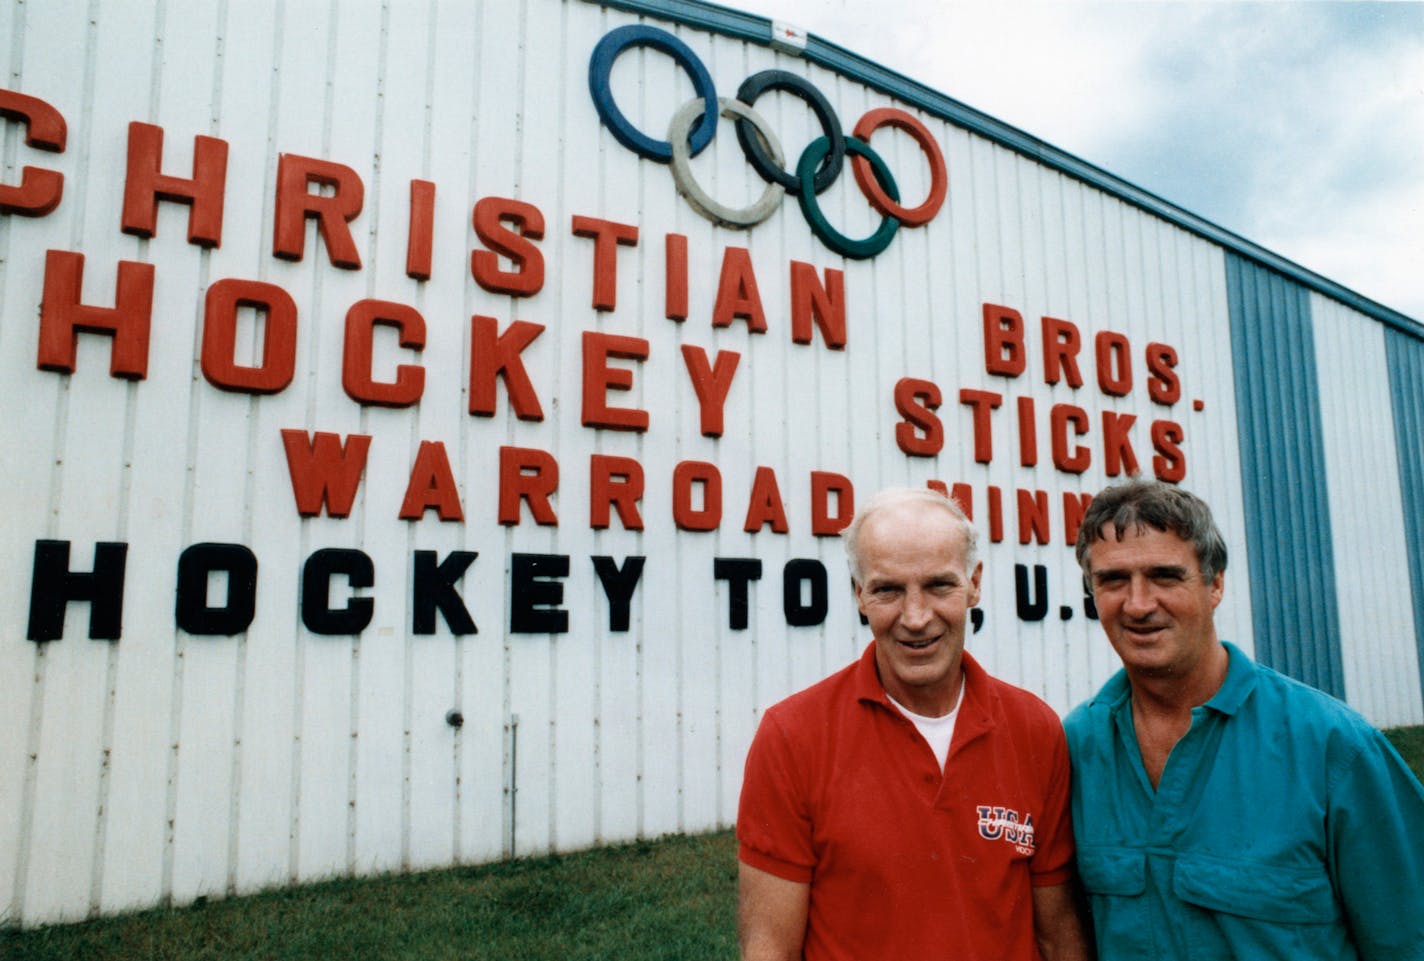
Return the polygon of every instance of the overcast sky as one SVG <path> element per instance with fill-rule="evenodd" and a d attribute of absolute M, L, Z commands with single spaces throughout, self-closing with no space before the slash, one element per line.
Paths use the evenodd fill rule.
<path fill-rule="evenodd" d="M 1424 3 L 1176 2 L 951 2 L 947 0 L 722 0 L 724 4 L 795 25 L 1005 121 L 1393 309 L 1424 323 Z"/>

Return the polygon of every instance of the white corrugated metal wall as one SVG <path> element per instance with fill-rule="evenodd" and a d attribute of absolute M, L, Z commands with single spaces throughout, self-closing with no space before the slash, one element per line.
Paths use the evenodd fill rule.
<path fill-rule="evenodd" d="M 1383 727 L 1417 723 L 1423 716 L 1408 559 L 1383 326 L 1321 295 L 1311 298 L 1330 499 L 1337 594 L 1340 605 L 1341 645 L 1348 703 Z"/>
<path fill-rule="evenodd" d="M 0 565 L 0 799 L 0 916 L 28 924 L 339 874 L 476 861 L 731 823 L 744 753 L 761 708 L 851 660 L 869 639 L 856 620 L 837 540 L 810 534 L 810 473 L 845 474 L 861 498 L 885 484 L 967 483 L 985 542 L 984 627 L 969 647 L 992 670 L 1068 710 L 1115 669 L 1113 654 L 1081 607 L 1081 588 L 1063 532 L 1062 498 L 1103 485 L 1102 412 L 1137 416 L 1131 439 L 1142 469 L 1151 471 L 1153 419 L 1182 425 L 1188 485 L 1214 505 L 1236 560 L 1246 555 L 1222 249 L 1100 190 L 830 71 L 763 46 L 657 21 L 692 47 L 725 97 L 748 75 L 774 66 L 806 77 L 827 96 L 847 131 L 869 108 L 899 106 L 921 117 L 945 155 L 950 195 L 940 215 L 867 261 L 843 260 L 816 241 L 792 198 L 750 232 L 712 226 L 679 197 L 668 169 L 623 149 L 600 124 L 588 89 L 587 62 L 598 39 L 637 17 L 585 3 L 92 3 L 0 6 L 4 88 L 45 99 L 69 122 L 68 149 L 47 155 L 22 145 L 20 124 L 6 124 L 3 183 L 34 163 L 65 174 L 64 202 L 45 218 L 0 217 L 0 478 L 7 514 Z M 83 303 L 113 305 L 119 260 L 155 265 L 148 375 L 138 382 L 108 376 L 111 337 L 81 334 L 73 375 L 37 369 L 37 313 L 48 250 L 84 253 Z M 223 277 L 277 284 L 298 306 L 296 380 L 271 396 L 216 390 L 200 371 L 205 291 Z M 163 202 L 152 240 L 119 232 L 129 121 L 164 128 L 163 171 L 186 177 L 197 134 L 229 143 L 222 245 L 210 251 L 186 242 L 187 206 Z M 313 228 L 296 263 L 271 255 L 279 154 L 346 164 L 365 185 L 365 207 L 352 225 L 362 269 L 336 270 Z M 96 541 L 129 544 L 121 640 L 89 640 L 86 604 L 70 604 L 62 640 L 26 639 L 35 541 L 69 540 L 71 570 L 90 571 Z M 196 543 L 245 544 L 258 557 L 256 620 L 236 637 L 193 636 L 174 626 L 174 575 L 181 551 Z M 375 371 L 419 362 L 426 384 L 416 407 L 359 406 L 342 391 L 343 316 L 363 297 L 414 306 L 428 327 L 418 356 L 378 330 Z M 471 205 L 483 197 L 517 198 L 543 214 L 544 287 L 530 298 L 492 294 L 471 281 Z M 298 516 L 280 434 L 283 429 L 372 437 L 364 479 L 349 518 Z M 521 356 L 544 412 L 541 422 L 516 418 L 502 383 L 495 417 L 468 414 L 472 315 L 545 327 Z M 355 637 L 312 634 L 300 617 L 301 570 L 315 550 L 359 549 L 374 562 L 374 620 Z M 635 373 L 631 392 L 608 392 L 609 405 L 648 410 L 646 433 L 582 427 L 585 332 L 645 339 L 648 359 L 611 362 Z M 459 586 L 479 633 L 412 633 L 412 551 L 479 552 Z M 694 88 L 664 53 L 633 48 L 616 61 L 609 86 L 634 125 L 658 133 Z M 845 271 L 847 347 L 791 341 L 790 262 Z M 498 521 L 501 447 L 546 451 L 559 465 L 556 526 Z M 565 555 L 566 633 L 510 631 L 514 554 Z M 646 476 L 641 531 L 590 526 L 591 456 L 634 458 Z M 459 488 L 463 523 L 397 518 L 422 441 L 442 441 Z M 946 443 L 937 457 L 908 457 L 896 446 L 893 386 L 907 376 L 938 385 Z M 671 481 L 678 463 L 713 463 L 724 482 L 723 523 L 711 533 L 675 529 Z M 680 349 L 739 353 L 721 438 L 707 437 Z M 692 169 L 713 197 L 739 207 L 761 192 L 726 122 Z M 768 330 L 710 323 L 727 248 L 747 249 Z M 782 569 L 793 558 L 817 559 L 829 573 L 829 615 L 822 627 L 788 627 L 782 608 Z M 617 307 L 592 307 L 594 243 L 570 229 L 576 215 L 637 226 L 637 245 L 617 248 Z M 983 304 L 1016 309 L 1026 323 L 1027 371 L 1015 378 L 986 373 Z M 647 557 L 628 632 L 613 630 L 592 557 Z M 1045 383 L 1040 318 L 1064 318 L 1081 331 L 1083 388 Z M 411 179 L 437 185 L 430 281 L 405 274 Z M 1052 466 L 1049 409 L 1057 403 L 1084 408 L 1091 465 L 1080 476 Z M 1125 398 L 1097 388 L 1092 338 L 1108 331 L 1128 338 L 1135 378 Z M 884 129 L 874 139 L 908 200 L 928 192 L 929 168 L 910 138 Z M 793 158 L 820 130 L 799 100 L 770 94 L 756 104 Z M 757 468 L 774 470 L 790 532 L 742 531 Z M 848 173 L 820 199 L 831 223 L 864 237 L 876 223 Z M 1150 341 L 1176 349 L 1182 399 L 1169 406 L 1148 400 L 1144 350 Z M 760 560 L 746 630 L 730 626 L 731 582 L 713 576 L 716 558 Z M 688 318 L 667 320 L 665 234 L 688 238 Z M 1224 635 L 1252 646 L 1245 563 L 1233 564 L 1219 621 Z M 997 393 L 990 463 L 978 463 L 966 389 Z M 1018 492 L 1047 494 L 1051 543 L 1019 544 Z M 1018 615 L 1015 565 L 1046 573 L 1047 613 L 1032 621 Z M 1417 694 L 1359 688 L 1383 717 L 1418 715 Z M 264 340 L 250 312 L 240 315 L 237 364 L 257 365 Z M 1019 401 L 1034 404 L 1037 465 L 1020 463 Z M 1362 614 L 1349 646 L 1352 700 L 1371 634 Z M 1003 492 L 1003 542 L 988 544 L 990 488 Z"/>

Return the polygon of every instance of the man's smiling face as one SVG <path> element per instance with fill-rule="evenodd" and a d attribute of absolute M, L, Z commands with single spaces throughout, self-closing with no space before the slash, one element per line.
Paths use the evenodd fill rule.
<path fill-rule="evenodd" d="M 1103 527 L 1103 536 L 1088 546 L 1089 578 L 1102 627 L 1128 672 L 1146 677 L 1187 677 L 1218 644 L 1212 616 L 1223 595 L 1223 575 L 1219 572 L 1210 580 L 1203 577 L 1193 544 L 1174 533 L 1148 527 L 1124 529 L 1120 540 L 1112 523 Z"/>
<path fill-rule="evenodd" d="M 876 662 L 882 685 L 892 698 L 916 713 L 934 717 L 948 713 L 958 699 L 967 611 L 978 602 L 982 564 L 966 571 L 967 536 L 951 512 L 911 502 L 885 506 L 866 518 L 859 539 L 861 581 L 855 590 L 860 611 L 868 619 L 876 644 Z"/>

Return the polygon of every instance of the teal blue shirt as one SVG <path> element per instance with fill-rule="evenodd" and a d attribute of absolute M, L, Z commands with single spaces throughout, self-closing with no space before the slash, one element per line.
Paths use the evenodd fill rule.
<path fill-rule="evenodd" d="M 1424 790 L 1383 735 L 1341 702 L 1253 662 L 1228 642 L 1229 670 L 1220 691 L 1194 711 L 1191 728 L 1172 750 L 1155 792 L 1148 779 L 1135 738 L 1127 678 L 1122 671 L 1064 721 L 1073 768 L 1072 806 L 1080 875 L 1090 898 L 1101 960 L 1196 961 L 1275 959 L 1282 961 L 1424 961 Z"/>

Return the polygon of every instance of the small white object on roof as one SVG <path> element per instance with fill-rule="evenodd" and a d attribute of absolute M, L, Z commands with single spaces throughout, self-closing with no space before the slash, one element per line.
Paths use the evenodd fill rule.
<path fill-rule="evenodd" d="M 773 20 L 771 26 L 771 46 L 775 49 L 789 54 L 798 56 L 805 52 L 807 41 L 807 34 L 805 30 L 792 24 L 782 21 Z"/>

